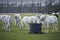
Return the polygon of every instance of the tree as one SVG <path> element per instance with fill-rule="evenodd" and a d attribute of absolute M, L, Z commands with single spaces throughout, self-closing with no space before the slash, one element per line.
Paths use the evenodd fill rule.
<path fill-rule="evenodd" d="M 45 3 L 47 7 L 48 11 L 48 13 L 52 13 L 53 11 L 52 3 L 56 2 L 54 1 L 56 0 L 46 0 L 46 3 Z"/>
<path fill-rule="evenodd" d="M 31 10 L 33 14 L 34 12 L 34 0 L 32 0 L 32 8 L 31 6 L 32 10 Z"/>
<path fill-rule="evenodd" d="M 23 1 L 21 0 L 21 6 L 20 4 L 21 11 L 20 11 L 22 14 L 23 10 Z"/>

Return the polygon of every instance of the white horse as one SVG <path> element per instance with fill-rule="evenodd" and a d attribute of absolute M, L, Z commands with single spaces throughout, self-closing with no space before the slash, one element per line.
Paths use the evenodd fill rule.
<path fill-rule="evenodd" d="M 6 22 L 6 30 L 7 32 L 11 30 L 11 28 L 12 18 L 13 17 L 9 16 L 5 18 Z"/>
<path fill-rule="evenodd" d="M 5 27 L 6 28 L 6 32 L 9 32 L 10 31 L 10 27 L 12 22 L 12 17 L 8 15 L 4 15 L 4 17 L 2 17 L 2 21 L 3 25 L 2 29 L 3 31 Z"/>
<path fill-rule="evenodd" d="M 52 24 L 53 26 L 52 31 L 53 33 L 55 27 L 55 30 L 58 30 L 58 21 L 57 17 L 52 15 L 53 16 L 45 15 L 40 15 L 40 20 L 43 21 L 44 24 L 47 25 L 45 31 L 46 32 L 48 33 L 49 24 Z"/>
<path fill-rule="evenodd" d="M 54 27 L 55 29 L 56 30 L 58 30 L 58 21 L 57 17 L 52 15 L 53 16 L 48 15 L 44 15 L 40 14 L 38 15 L 37 15 L 40 19 L 42 23 L 42 25 L 43 23 L 45 28 L 47 29 L 44 31 L 48 33 L 49 24 L 53 24 L 53 25 L 52 33 L 54 30 Z M 55 26 L 56 26 L 55 28 L 54 25 Z M 46 25 L 48 26 L 45 26 Z"/>
<path fill-rule="evenodd" d="M 31 23 L 40 23 L 41 22 L 39 18 L 36 16 L 24 16 L 21 22 L 22 22 L 22 25 L 24 23 L 25 24 L 27 29 L 29 29 L 28 24 Z"/>
<path fill-rule="evenodd" d="M 24 27 L 24 23 L 25 24 L 27 29 L 29 29 L 28 24 L 30 21 L 29 20 L 29 16 L 24 16 L 22 20 L 21 21 L 21 22 Z"/>
<path fill-rule="evenodd" d="M 22 25 L 20 21 L 21 21 L 21 15 L 17 14 L 16 14 L 14 16 L 15 21 L 15 25 L 20 27 L 20 29 L 22 29 Z"/>
<path fill-rule="evenodd" d="M 3 25 L 3 20 L 5 17 L 5 15 L 0 15 L 0 19 L 2 22 L 2 28 L 0 29 L 4 30 L 5 28 L 4 23 Z"/>

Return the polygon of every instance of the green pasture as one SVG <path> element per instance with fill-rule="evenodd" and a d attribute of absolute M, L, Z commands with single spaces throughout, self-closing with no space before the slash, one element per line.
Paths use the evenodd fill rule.
<path fill-rule="evenodd" d="M 5 32 L 1 30 L 2 24 L 1 19 L 0 22 L 0 40 L 60 40 L 60 14 L 58 19 L 59 23 L 59 28 L 58 32 L 52 32 L 52 27 L 49 28 L 49 33 L 45 34 L 29 34 L 29 30 L 24 28 L 26 27 L 24 25 L 23 30 L 20 30 L 18 26 L 16 27 L 14 24 L 14 19 L 12 24 L 11 27 L 11 32 Z M 34 15 L 36 14 L 21 14 L 22 18 L 25 16 L 29 16 Z M 8 14 L 12 16 L 13 19 L 14 15 L 14 14 Z M 44 29 L 43 28 L 43 30 L 44 30 Z"/>

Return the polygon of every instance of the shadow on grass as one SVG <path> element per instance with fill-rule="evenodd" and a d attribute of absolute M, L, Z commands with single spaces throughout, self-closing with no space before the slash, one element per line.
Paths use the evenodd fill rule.
<path fill-rule="evenodd" d="M 46 34 L 48 33 L 40 32 L 41 33 L 36 32 L 29 32 L 29 34 Z"/>
<path fill-rule="evenodd" d="M 34 32 L 29 32 L 29 34 L 60 34 L 60 32 L 53 32 L 49 33 L 41 32 L 40 33 Z"/>

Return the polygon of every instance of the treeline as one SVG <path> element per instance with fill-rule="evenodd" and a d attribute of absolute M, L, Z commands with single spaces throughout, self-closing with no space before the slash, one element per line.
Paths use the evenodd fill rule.
<path fill-rule="evenodd" d="M 34 4 L 23 4 L 25 5 L 19 4 L 17 7 L 17 4 L 4 4 L 6 3 L 2 4 L 1 2 L 0 7 L 0 13 L 45 13 L 56 12 L 60 12 L 60 4 L 53 5 L 53 6 L 50 4 L 45 6 L 41 6 L 41 4 L 40 3 Z M 39 5 L 40 5 L 40 6 L 39 7 Z"/>

